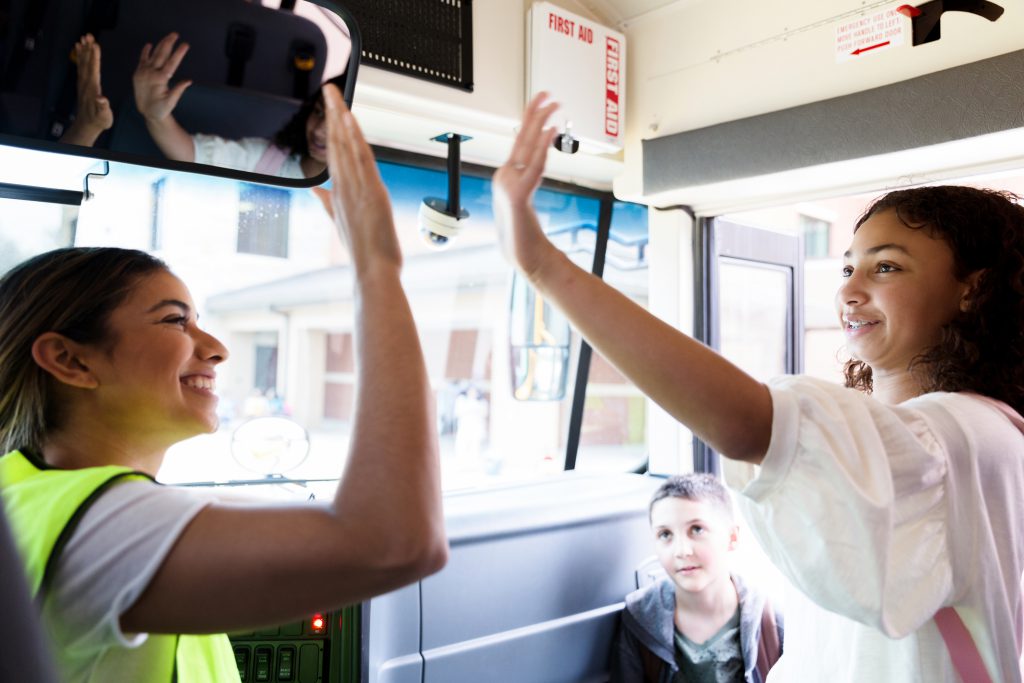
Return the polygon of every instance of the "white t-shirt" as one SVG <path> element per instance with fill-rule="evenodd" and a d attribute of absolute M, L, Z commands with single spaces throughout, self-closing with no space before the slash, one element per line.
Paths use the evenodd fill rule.
<path fill-rule="evenodd" d="M 270 141 L 262 138 L 245 138 L 237 140 L 228 140 L 215 135 L 201 134 L 193 134 L 195 163 L 219 166 L 244 171 L 254 171 L 270 145 Z M 286 178 L 306 178 L 301 166 L 301 157 L 295 153 L 287 156 L 276 175 Z"/>
<path fill-rule="evenodd" d="M 129 481 L 112 487 L 101 495 L 85 514 L 60 557 L 54 579 L 43 608 L 43 621 L 53 641 L 53 650 L 63 682 L 68 683 L 166 683 L 167 666 L 155 660 L 174 652 L 171 648 L 159 647 L 159 641 L 177 637 L 172 635 L 125 634 L 120 629 L 119 617 L 141 594 L 183 530 L 212 497 L 195 491 L 162 486 L 146 481 Z"/>
<path fill-rule="evenodd" d="M 771 442 L 759 475 L 737 499 L 747 521 L 768 555 L 800 594 L 787 599 L 785 653 L 768 678 L 770 683 L 881 683 L 952 683 L 959 680 L 933 618 L 941 607 L 953 604 L 970 631 L 995 683 L 1021 682 L 1019 660 L 1022 629 L 1021 580 L 1024 563 L 1024 435 L 996 407 L 968 394 L 932 393 L 890 407 L 857 391 L 807 377 L 787 377 L 772 381 L 773 419 Z"/>

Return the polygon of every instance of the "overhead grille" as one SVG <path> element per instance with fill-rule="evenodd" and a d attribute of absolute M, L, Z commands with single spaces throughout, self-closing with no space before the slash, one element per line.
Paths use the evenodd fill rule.
<path fill-rule="evenodd" d="M 472 60 L 472 0 L 345 0 L 345 5 L 358 23 L 362 39 L 361 63 L 470 91 L 473 91 Z"/>

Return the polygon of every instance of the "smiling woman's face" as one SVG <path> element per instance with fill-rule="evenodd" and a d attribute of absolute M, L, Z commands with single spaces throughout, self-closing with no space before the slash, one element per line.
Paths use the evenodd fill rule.
<path fill-rule="evenodd" d="M 108 323 L 112 344 L 105 352 L 93 354 L 90 362 L 99 382 L 95 396 L 111 426 L 130 434 L 168 445 L 197 434 L 214 431 L 217 427 L 215 369 L 228 355 L 226 348 L 216 339 L 198 327 L 195 308 L 188 290 L 180 280 L 168 271 L 158 270 L 139 279 L 132 292 L 120 306 L 111 313 Z"/>
<path fill-rule="evenodd" d="M 892 209 L 870 216 L 855 233 L 850 248 L 844 256 L 843 281 L 836 294 L 836 307 L 845 336 L 847 348 L 853 357 L 868 364 L 876 376 L 906 372 L 912 360 L 940 340 L 941 328 L 956 316 L 969 287 L 954 276 L 954 255 L 945 240 L 931 237 L 927 228 L 908 228 Z"/>

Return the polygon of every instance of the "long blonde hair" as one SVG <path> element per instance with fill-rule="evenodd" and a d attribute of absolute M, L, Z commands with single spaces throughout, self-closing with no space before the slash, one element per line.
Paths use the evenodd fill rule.
<path fill-rule="evenodd" d="M 50 376 L 36 364 L 32 356 L 32 344 L 44 332 L 57 332 L 79 343 L 94 344 L 109 341 L 108 319 L 112 311 L 123 302 L 140 277 L 158 270 L 167 270 L 166 264 L 144 252 L 117 248 L 61 248 L 41 254 L 15 267 L 0 279 L 0 455 L 14 449 L 40 450 L 45 434 L 60 425 L 61 410 L 53 395 Z"/>

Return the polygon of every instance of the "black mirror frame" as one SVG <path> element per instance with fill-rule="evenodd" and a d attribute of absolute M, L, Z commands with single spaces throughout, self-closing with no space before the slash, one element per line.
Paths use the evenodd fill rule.
<path fill-rule="evenodd" d="M 54 141 L 33 139 L 0 133 L 0 145 L 64 155 L 91 158 L 101 161 L 106 161 L 220 177 L 248 182 L 294 188 L 306 188 L 324 184 L 328 178 L 327 170 L 308 178 L 284 178 L 216 166 L 170 160 L 156 160 L 144 163 L 135 155 L 110 150 L 85 147 Z M 361 34 L 355 19 L 347 9 L 330 0 L 305 0 L 335 13 L 343 19 L 349 31 L 351 48 L 348 66 L 345 72 L 345 83 L 343 98 L 351 109 L 361 56 Z"/>

